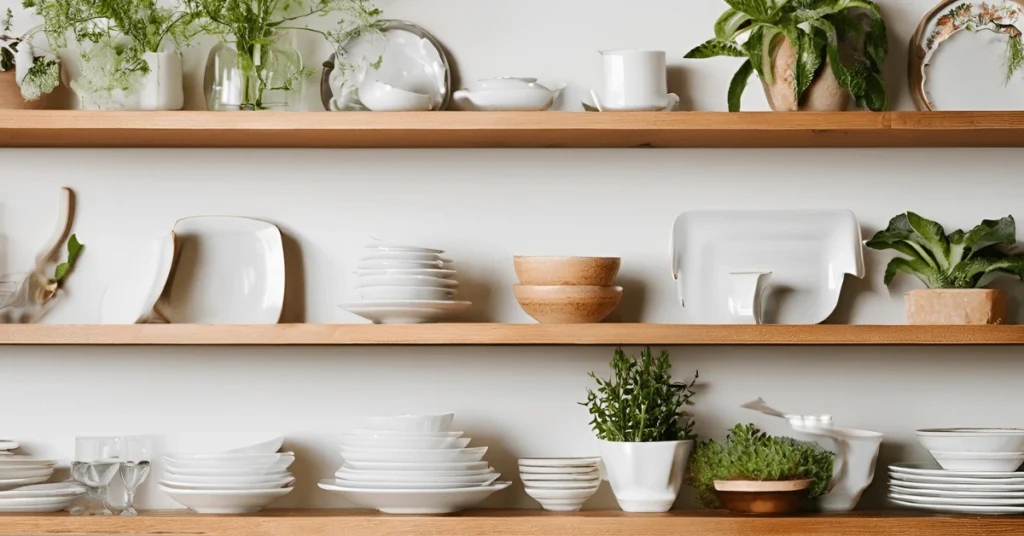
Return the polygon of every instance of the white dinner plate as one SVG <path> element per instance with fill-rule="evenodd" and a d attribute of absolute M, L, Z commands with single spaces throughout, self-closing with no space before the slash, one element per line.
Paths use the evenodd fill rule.
<path fill-rule="evenodd" d="M 382 437 L 351 435 L 342 435 L 341 444 L 350 447 L 368 448 L 405 449 L 442 449 L 465 448 L 472 438 L 442 438 L 397 436 L 387 437 Z"/>
<path fill-rule="evenodd" d="M 265 490 L 182 490 L 159 485 L 159 489 L 176 501 L 194 511 L 201 514 L 241 514 L 257 512 L 276 500 L 290 493 L 293 488 L 285 488 Z"/>
<path fill-rule="evenodd" d="M 11 455 L 0 458 L 0 468 L 19 466 L 22 467 L 29 467 L 52 466 L 56 465 L 56 460 L 51 460 L 35 458 L 31 456 L 21 455 Z"/>
<path fill-rule="evenodd" d="M 957 505 L 937 505 L 916 503 L 901 500 L 890 497 L 889 499 L 892 503 L 909 508 L 951 513 L 980 514 L 1024 514 L 1024 507 L 1006 506 L 979 506 Z"/>
<path fill-rule="evenodd" d="M 571 458 L 518 458 L 518 464 L 522 467 L 539 467 L 546 468 L 557 467 L 555 468 L 582 467 L 587 468 L 595 466 L 600 463 L 601 457 L 573 457 Z"/>
<path fill-rule="evenodd" d="M 320 488 L 339 493 L 347 500 L 359 506 L 376 509 L 385 513 L 398 514 L 440 514 L 456 512 L 475 505 L 482 501 L 496 491 L 503 490 L 512 484 L 507 481 L 499 481 L 487 486 L 477 486 L 464 488 L 441 490 L 370 490 L 338 486 L 334 480 L 322 480 L 319 484 Z"/>
<path fill-rule="evenodd" d="M 257 475 L 282 471 L 288 468 L 295 460 L 294 456 L 281 458 L 275 462 L 253 463 L 249 464 L 235 463 L 182 461 L 164 458 L 165 469 L 179 473 L 192 474 L 199 476 L 207 475 L 209 470 L 236 471 L 236 476 Z"/>
<path fill-rule="evenodd" d="M 57 512 L 63 510 L 69 506 L 76 498 L 75 496 L 64 496 L 66 497 L 32 498 L 0 499 L 0 512 L 7 513 L 42 513 Z"/>
<path fill-rule="evenodd" d="M 434 277 L 418 275 L 369 275 L 365 276 L 360 276 L 357 281 L 357 287 L 362 288 L 376 286 L 396 286 L 422 288 L 432 288 L 455 289 L 459 285 L 458 281 L 451 279 L 445 279 Z"/>
<path fill-rule="evenodd" d="M 269 482 L 259 483 L 195 483 L 183 482 L 166 479 L 159 482 L 161 485 L 173 488 L 187 490 L 256 490 L 275 489 L 290 486 L 295 482 L 295 477 L 291 477 Z"/>
<path fill-rule="evenodd" d="M 1016 478 L 990 478 L 947 476 L 931 476 L 890 472 L 890 477 L 895 480 L 911 482 L 930 483 L 959 484 L 1001 484 L 1005 485 L 1024 484 L 1024 477 Z"/>
<path fill-rule="evenodd" d="M 406 308 L 433 309 L 441 311 L 453 312 L 462 311 L 471 305 L 471 302 L 465 301 L 429 300 L 364 300 L 353 302 L 344 302 L 340 306 L 351 311 L 350 307 L 369 308 Z"/>
<path fill-rule="evenodd" d="M 893 484 L 890 484 L 890 491 L 901 494 L 912 495 L 939 497 L 970 498 L 1001 498 L 1005 499 L 1024 498 L 1024 488 L 1020 491 L 977 491 L 973 490 L 963 491 L 959 491 L 936 489 L 921 489 Z"/>
<path fill-rule="evenodd" d="M 37 477 L 9 479 L 0 479 L 0 491 L 12 490 L 12 489 L 45 482 L 50 478 L 50 475 Z"/>
<path fill-rule="evenodd" d="M 445 478 L 478 477 L 492 473 L 493 469 L 488 467 L 483 469 L 463 471 L 459 470 L 449 471 L 370 470 L 354 469 L 344 464 L 336 473 L 336 477 L 343 473 L 352 475 L 354 479 L 366 480 L 375 479 L 389 479 L 395 481 L 404 481 L 429 480 L 437 478 Z"/>
<path fill-rule="evenodd" d="M 449 471 L 466 471 L 485 470 L 490 468 L 486 461 L 460 462 L 424 463 L 414 462 L 387 462 L 355 461 L 346 459 L 343 468 L 349 468 L 359 470 L 404 471 L 422 471 L 426 472 Z"/>
<path fill-rule="evenodd" d="M 444 262 L 439 260 L 430 261 L 418 260 L 373 259 L 363 260 L 357 263 L 356 269 L 366 270 L 383 269 L 439 269 L 444 268 Z"/>
<path fill-rule="evenodd" d="M 443 257 L 437 253 L 430 253 L 415 251 L 398 251 L 380 250 L 372 249 L 366 255 L 359 259 L 360 262 L 367 261 L 418 261 L 439 262 L 444 263 L 453 261 Z"/>
<path fill-rule="evenodd" d="M 460 438 L 464 433 L 463 431 L 442 431 L 438 432 L 422 431 L 392 430 L 366 429 L 354 429 L 345 433 L 344 435 L 353 436 L 390 437 L 407 437 L 452 438 Z"/>
<path fill-rule="evenodd" d="M 84 493 L 87 490 L 80 484 L 73 482 L 59 482 L 53 483 L 30 485 L 7 491 L 0 491 L 0 499 L 29 498 L 42 498 L 75 497 Z"/>
<path fill-rule="evenodd" d="M 174 228 L 178 241 L 175 268 L 168 284 L 156 307 L 159 314 L 172 323 L 217 324 L 276 324 L 281 316 L 285 290 L 285 265 L 281 233 L 275 225 L 251 218 L 218 216 L 199 216 L 178 220 Z"/>
<path fill-rule="evenodd" d="M 364 250 L 371 252 L 386 252 L 390 251 L 397 252 L 409 252 L 430 253 L 440 255 L 446 252 L 443 250 L 423 247 L 407 244 L 383 241 L 375 239 L 371 243 L 364 245 Z"/>
<path fill-rule="evenodd" d="M 20 446 L 18 442 L 7 440 L 0 440 L 0 451 L 7 451 L 16 449 Z M 9 453 L 4 453 L 7 454 Z"/>
<path fill-rule="evenodd" d="M 934 463 L 906 463 L 896 463 L 889 466 L 890 471 L 894 474 L 904 474 L 948 478 L 960 478 L 964 477 L 990 479 L 1020 478 L 1024 480 L 1024 472 L 1013 471 L 1007 472 L 952 471 L 945 470 Z"/>
<path fill-rule="evenodd" d="M 450 279 L 456 275 L 457 271 L 448 269 L 357 269 L 353 272 L 361 278 L 369 276 L 409 276 L 428 277 L 446 279 Z"/>
<path fill-rule="evenodd" d="M 894 499 L 917 504 L 949 505 L 968 506 L 1024 506 L 1024 498 L 968 498 L 946 497 L 932 497 L 919 495 L 903 494 L 890 492 L 889 497 Z"/>
<path fill-rule="evenodd" d="M 446 303 L 456 305 L 450 308 L 427 307 L 386 307 L 361 305 L 360 302 L 351 302 L 347 304 L 342 304 L 340 307 L 352 313 L 371 321 L 376 324 L 412 324 L 437 322 L 455 312 L 468 308 L 471 302 L 432 302 L 433 304 Z"/>
<path fill-rule="evenodd" d="M 978 484 L 950 483 L 946 484 L 929 482 L 925 483 L 917 482 L 891 480 L 890 484 L 906 488 L 936 490 L 949 491 L 963 491 L 1020 492 L 1024 491 L 1024 484 Z"/>
<path fill-rule="evenodd" d="M 284 441 L 284 437 L 278 437 L 273 439 L 258 443 L 225 451 L 224 454 L 269 454 L 278 453 L 282 447 Z"/>
<path fill-rule="evenodd" d="M 433 483 L 475 485 L 485 485 L 497 480 L 500 474 L 492 471 L 488 471 L 481 474 L 471 475 L 439 475 L 430 473 L 409 471 L 410 472 L 384 471 L 363 471 L 341 468 L 335 474 L 335 479 L 364 483 Z"/>
<path fill-rule="evenodd" d="M 151 314 L 166 285 L 173 266 L 175 250 L 175 234 L 171 232 L 147 240 L 133 247 L 116 266 L 105 293 L 101 301 L 100 312 L 100 324 L 134 324 L 147 319 Z"/>
<path fill-rule="evenodd" d="M 0 466 L 0 479 L 6 480 L 23 478 L 44 477 L 48 477 L 53 473 L 55 468 L 53 466 L 31 467 L 6 467 Z"/>
<path fill-rule="evenodd" d="M 590 473 L 595 471 L 595 466 L 561 467 L 552 467 L 526 466 L 520 465 L 519 470 L 521 474 L 526 474 L 530 475 L 537 474 L 557 474 L 564 475 Z"/>
<path fill-rule="evenodd" d="M 203 477 L 263 477 L 271 475 L 278 475 L 285 472 L 286 467 L 276 466 L 264 467 L 266 466 L 254 467 L 222 467 L 200 468 L 193 467 L 187 468 L 182 468 L 178 466 L 171 466 L 169 463 L 165 465 L 165 473 L 169 475 L 181 475 Z"/>
<path fill-rule="evenodd" d="M 383 490 L 395 489 L 414 490 L 434 490 L 459 489 L 476 486 L 483 486 L 487 483 L 465 483 L 425 482 L 375 482 L 357 481 L 342 479 L 336 479 L 335 481 L 338 486 L 358 489 Z"/>
<path fill-rule="evenodd" d="M 259 475 L 251 476 L 203 476 L 175 473 L 172 471 L 165 471 L 165 476 L 167 480 L 188 484 L 218 484 L 241 485 L 260 485 L 294 478 L 292 474 L 286 471 L 281 471 Z"/>
<path fill-rule="evenodd" d="M 479 447 L 456 449 L 387 449 L 347 447 L 341 446 L 341 454 L 346 462 L 356 461 L 377 462 L 406 462 L 429 463 L 460 462 L 475 462 L 481 460 L 487 451 L 487 447 Z"/>
<path fill-rule="evenodd" d="M 199 466 L 249 466 L 272 465 L 290 458 L 294 459 L 294 453 L 290 452 L 282 453 L 257 454 L 239 453 L 197 454 L 174 454 L 165 456 L 163 459 L 181 464 L 193 464 Z"/>

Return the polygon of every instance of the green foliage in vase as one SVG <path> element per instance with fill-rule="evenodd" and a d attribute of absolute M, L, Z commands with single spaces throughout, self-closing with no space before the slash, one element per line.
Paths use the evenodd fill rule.
<path fill-rule="evenodd" d="M 66 278 L 73 268 L 84 247 L 78 240 L 76 235 L 71 235 L 67 243 L 67 260 L 63 263 L 57 265 L 52 282 L 57 284 L 58 286 L 62 285 Z"/>
<path fill-rule="evenodd" d="M 684 408 L 693 404 L 691 397 L 695 394 L 693 388 L 698 375 L 689 383 L 672 383 L 671 366 L 668 351 L 663 351 L 657 359 L 653 358 L 651 350 L 648 346 L 642 351 L 639 359 L 627 356 L 621 348 L 616 349 L 611 363 L 612 375 L 609 379 L 598 378 L 592 371 L 589 375 L 598 383 L 597 391 L 587 388 L 587 401 L 581 404 L 587 406 L 592 417 L 591 426 L 600 440 L 619 442 L 647 442 L 695 439 L 692 430 L 694 423 Z"/>
<path fill-rule="evenodd" d="M 256 78 L 256 94 L 245 99 L 257 109 L 262 109 L 263 92 L 269 89 L 290 89 L 299 81 L 313 74 L 314 70 L 295 67 L 281 87 L 269 87 L 265 73 L 256 66 L 266 64 L 269 51 L 280 32 L 293 30 L 315 32 L 337 46 L 367 29 L 379 29 L 381 25 L 381 11 L 373 6 L 369 0 L 184 0 L 188 10 L 202 15 L 204 31 L 235 44 L 238 56 L 239 69 L 247 76 Z M 334 17 L 335 31 L 321 31 L 302 24 L 302 19 Z"/>
<path fill-rule="evenodd" d="M 32 63 L 20 83 L 20 91 L 25 101 L 33 101 L 53 91 L 60 83 L 58 60 L 32 55 Z M 26 41 L 32 34 L 25 36 L 12 36 L 13 14 L 12 9 L 8 8 L 0 22 L 0 71 L 8 71 L 16 68 L 17 54 L 20 45 L 31 47 Z"/>
<path fill-rule="evenodd" d="M 723 442 L 708 441 L 702 442 L 696 447 L 689 461 L 687 482 L 696 489 L 698 502 L 708 508 L 719 508 L 720 504 L 714 493 L 714 480 L 747 480 L 764 481 L 813 480 L 808 497 L 813 498 L 827 493 L 829 484 L 832 477 L 835 454 L 822 448 L 815 443 L 800 441 L 787 437 L 776 437 L 763 433 L 752 424 L 739 423 L 732 428 Z"/>
<path fill-rule="evenodd" d="M 956 230 L 947 235 L 943 227 L 937 223 L 908 211 L 891 219 L 887 228 L 877 233 L 866 243 L 868 247 L 879 250 L 891 249 L 908 256 L 895 258 L 888 264 L 883 281 L 888 285 L 898 272 L 916 276 L 930 289 L 968 289 L 984 286 L 986 274 L 1007 273 L 1024 279 L 1024 256 L 1008 254 L 1007 247 L 1017 244 L 1014 218 L 1009 216 L 996 220 L 985 220 L 970 231 Z"/>
<path fill-rule="evenodd" d="M 870 0 L 725 0 L 730 7 L 715 23 L 715 37 L 692 49 L 685 57 L 697 59 L 724 56 L 746 58 L 733 78 L 728 91 L 729 111 L 740 111 L 740 99 L 750 77 L 755 72 L 769 85 L 774 83 L 773 61 L 780 44 L 787 39 L 796 51 L 796 60 L 793 69 L 793 89 L 798 103 L 827 63 L 839 83 L 850 91 L 860 105 L 877 112 L 889 108 L 881 67 L 888 53 L 886 25 L 876 4 Z"/>

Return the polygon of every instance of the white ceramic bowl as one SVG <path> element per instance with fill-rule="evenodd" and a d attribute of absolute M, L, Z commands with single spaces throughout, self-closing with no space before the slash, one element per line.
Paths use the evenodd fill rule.
<path fill-rule="evenodd" d="M 944 470 L 951 471 L 969 471 L 1002 472 L 1016 471 L 1024 462 L 1024 453 L 1013 452 L 1007 453 L 951 452 L 947 451 L 931 450 L 930 453 Z"/>
<path fill-rule="evenodd" d="M 286 467 L 258 467 L 224 468 L 219 467 L 213 468 L 185 468 L 173 467 L 165 463 L 164 469 L 166 474 L 171 475 L 197 477 L 265 477 L 273 475 L 278 476 L 286 472 Z"/>
<path fill-rule="evenodd" d="M 454 413 L 446 413 L 444 414 L 410 415 L 379 417 L 368 417 L 363 420 L 363 428 L 375 430 L 419 432 L 448 432 L 454 417 Z"/>
<path fill-rule="evenodd" d="M 294 455 L 279 457 L 276 461 L 265 460 L 258 463 L 226 462 L 194 461 L 186 461 L 164 457 L 164 468 L 180 473 L 187 473 L 199 475 L 229 475 L 219 471 L 236 472 L 235 476 L 263 474 L 285 470 L 295 461 Z"/>
<path fill-rule="evenodd" d="M 169 471 L 165 471 L 165 480 L 186 484 L 206 485 L 215 484 L 222 484 L 236 486 L 244 486 L 248 485 L 259 486 L 269 483 L 277 482 L 293 478 L 292 474 L 286 471 L 277 472 L 264 475 L 248 476 L 200 476 L 185 474 L 178 474 Z"/>
<path fill-rule="evenodd" d="M 477 475 L 461 476 L 451 476 L 431 474 L 422 474 L 422 472 L 389 472 L 357 471 L 349 469 L 340 469 L 334 476 L 340 481 L 348 481 L 366 483 L 436 483 L 470 485 L 486 485 L 496 480 L 501 474 L 492 471 Z"/>
<path fill-rule="evenodd" d="M 597 481 L 601 478 L 599 471 L 594 470 L 590 473 L 576 474 L 561 474 L 539 473 L 521 473 L 520 475 L 524 482 L 545 481 L 572 481 L 576 482 Z"/>
<path fill-rule="evenodd" d="M 597 466 L 561 467 L 546 467 L 524 466 L 520 465 L 519 468 L 521 474 L 531 475 L 536 474 L 574 475 L 592 473 L 597 470 Z"/>
<path fill-rule="evenodd" d="M 364 448 L 407 449 L 442 449 L 465 448 L 472 438 L 452 438 L 418 437 L 398 436 L 382 437 L 351 435 L 343 435 L 342 444 L 349 447 Z"/>
<path fill-rule="evenodd" d="M 1024 429 L 1006 428 L 948 428 L 944 429 L 926 429 L 916 430 L 920 442 L 926 449 L 931 450 L 958 452 L 1024 452 Z"/>
<path fill-rule="evenodd" d="M 420 438 L 460 438 L 465 433 L 462 431 L 432 432 L 417 432 L 384 430 L 355 429 L 348 432 L 344 435 L 355 436 L 386 437 L 398 437 L 409 438 L 413 437 Z"/>
<path fill-rule="evenodd" d="M 186 490 L 171 488 L 160 484 L 158 488 L 177 502 L 200 514 L 243 514 L 257 512 L 292 491 L 292 487 L 266 490 Z"/>
<path fill-rule="evenodd" d="M 370 111 L 430 111 L 433 107 L 433 96 L 402 90 L 388 84 L 373 80 L 368 80 L 359 86 L 359 99 Z"/>
<path fill-rule="evenodd" d="M 582 490 L 596 488 L 601 484 L 599 479 L 594 481 L 532 481 L 528 482 L 524 481 L 524 485 L 534 489 L 578 490 Z"/>
<path fill-rule="evenodd" d="M 264 442 L 225 451 L 226 454 L 271 454 L 276 453 L 283 447 L 284 437 L 279 437 Z"/>
<path fill-rule="evenodd" d="M 358 278 L 358 287 L 365 287 L 376 286 L 437 288 L 454 289 L 458 287 L 458 281 L 451 279 L 447 279 L 418 275 L 363 275 Z"/>
<path fill-rule="evenodd" d="M 285 453 L 253 454 L 247 453 L 190 454 L 173 454 L 165 456 L 165 460 L 183 464 L 193 464 L 197 466 L 244 466 L 273 465 L 284 459 L 294 458 L 294 453 L 287 452 Z"/>
<path fill-rule="evenodd" d="M 348 488 L 374 490 L 438 490 L 461 489 L 477 486 L 483 486 L 486 484 L 474 483 L 419 482 L 374 482 L 354 481 L 342 479 L 336 479 L 335 483 L 339 486 Z"/>
<path fill-rule="evenodd" d="M 487 451 L 487 447 L 479 447 L 455 449 L 390 449 L 349 447 L 341 446 L 341 454 L 346 462 L 407 462 L 430 463 L 453 462 L 473 462 L 481 460 Z"/>
<path fill-rule="evenodd" d="M 518 459 L 518 464 L 522 467 L 595 467 L 601 462 L 601 457 L 574 457 L 570 458 L 522 458 Z"/>
<path fill-rule="evenodd" d="M 424 253 L 443 254 L 444 250 L 423 247 L 414 245 L 394 243 L 376 240 L 364 246 L 364 248 L 367 252 L 373 253 L 380 252 L 415 252 Z"/>
<path fill-rule="evenodd" d="M 367 300 L 431 300 L 438 301 L 455 299 L 456 291 L 453 289 L 400 286 L 367 286 L 359 289 L 359 293 L 362 299 Z"/>
<path fill-rule="evenodd" d="M 160 484 L 167 487 L 185 490 L 253 490 L 276 489 L 292 485 L 295 481 L 294 477 L 291 476 L 274 481 L 259 483 L 229 483 L 225 482 L 211 483 L 198 483 L 182 482 L 171 479 L 160 480 Z"/>
<path fill-rule="evenodd" d="M 472 470 L 428 471 L 379 470 L 354 469 L 346 463 L 336 473 L 336 478 L 343 473 L 353 475 L 357 479 L 368 480 L 372 479 L 391 480 L 409 479 L 416 480 L 428 480 L 436 478 L 442 478 L 479 477 L 493 473 L 493 469 L 488 467 L 482 469 Z"/>
<path fill-rule="evenodd" d="M 577 490 L 562 490 L 540 489 L 528 487 L 525 488 L 526 493 L 533 498 L 538 501 L 545 510 L 560 512 L 570 512 L 579 510 L 587 500 L 595 494 L 600 486 L 595 486 L 589 489 Z"/>
<path fill-rule="evenodd" d="M 415 462 L 379 462 L 357 461 L 346 460 L 343 466 L 351 469 L 364 470 L 387 471 L 413 471 L 436 472 L 463 471 L 471 471 L 488 469 L 490 465 L 485 461 L 462 462 L 421 463 Z"/>
<path fill-rule="evenodd" d="M 318 485 L 325 490 L 337 492 L 347 500 L 361 507 L 377 509 L 385 513 L 396 514 L 441 514 L 455 512 L 475 505 L 484 500 L 494 492 L 507 488 L 512 483 L 505 481 L 495 482 L 487 486 L 475 486 L 463 488 L 443 490 L 371 490 L 339 486 L 334 480 L 323 480 Z"/>

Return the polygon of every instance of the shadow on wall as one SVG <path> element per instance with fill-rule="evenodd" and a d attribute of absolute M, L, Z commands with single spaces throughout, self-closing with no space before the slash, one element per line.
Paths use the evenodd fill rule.
<path fill-rule="evenodd" d="M 683 111 L 693 110 L 695 108 L 691 97 L 696 93 L 690 88 L 689 79 L 685 67 L 670 64 L 667 68 L 667 74 L 668 92 L 674 93 L 680 97 L 680 101 L 677 109 Z"/>
<path fill-rule="evenodd" d="M 306 291 L 304 277 L 305 272 L 302 249 L 298 241 L 282 228 L 282 237 L 285 261 L 285 295 L 280 323 L 305 323 L 306 300 L 305 302 Z"/>
<path fill-rule="evenodd" d="M 623 287 L 623 296 L 621 301 L 614 311 L 607 317 L 606 322 L 633 323 L 643 322 L 644 303 L 647 291 L 647 286 L 642 278 L 627 274 L 619 276 L 615 283 L 618 286 Z"/>

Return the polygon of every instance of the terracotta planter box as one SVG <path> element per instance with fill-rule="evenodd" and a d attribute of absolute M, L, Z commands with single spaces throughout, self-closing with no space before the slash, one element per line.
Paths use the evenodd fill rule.
<path fill-rule="evenodd" d="M 25 101 L 21 94 L 20 88 L 15 81 L 15 70 L 0 72 L 0 109 L 23 109 L 30 110 L 53 109 L 62 109 L 66 107 L 67 93 L 62 83 L 52 93 L 45 95 L 34 101 Z"/>
<path fill-rule="evenodd" d="M 1004 324 L 1006 320 L 1007 296 L 1005 291 L 998 289 L 929 289 L 912 291 L 906 294 L 907 322 L 912 325 L 973 325 Z"/>

